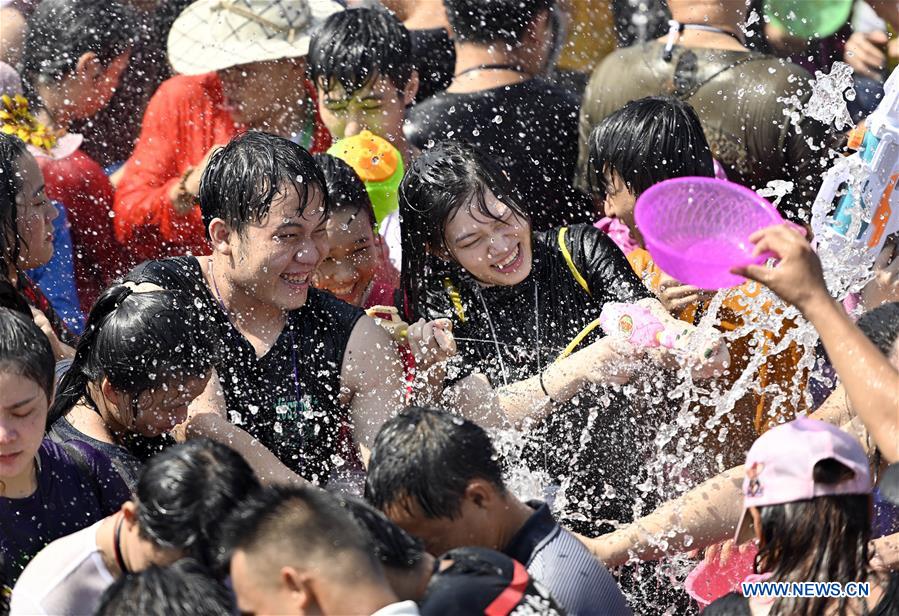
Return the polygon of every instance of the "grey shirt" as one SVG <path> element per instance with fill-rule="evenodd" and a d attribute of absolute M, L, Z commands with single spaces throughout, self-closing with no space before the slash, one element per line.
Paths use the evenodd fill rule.
<path fill-rule="evenodd" d="M 536 511 L 505 547 L 503 553 L 526 565 L 529 574 L 547 588 L 558 603 L 571 615 L 592 615 L 615 616 L 632 614 L 618 585 L 600 561 L 596 559 L 576 537 L 556 523 L 547 505 L 539 501 L 531 501 L 527 504 Z"/>

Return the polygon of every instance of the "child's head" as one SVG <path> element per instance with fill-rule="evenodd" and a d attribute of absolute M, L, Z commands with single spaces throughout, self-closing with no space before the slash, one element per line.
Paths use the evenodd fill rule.
<path fill-rule="evenodd" d="M 418 87 L 418 77 L 414 65 L 409 34 L 405 27 L 390 13 L 382 9 L 357 8 L 336 13 L 330 16 L 312 38 L 307 59 L 309 78 L 316 86 L 321 118 L 335 139 L 352 136 L 366 129 L 394 143 L 401 138 L 406 106 L 413 103 Z"/>
<path fill-rule="evenodd" d="M 49 403 L 53 395 L 55 361 L 48 339 L 31 319 L 17 312 L 0 307 L 0 496 L 4 495 L 5 486 L 4 479 L 9 480 L 21 478 L 23 474 L 31 472 L 31 465 L 43 439 Z"/>
<path fill-rule="evenodd" d="M 414 307 L 428 275 L 427 269 L 428 255 L 458 264 L 483 285 L 514 285 L 524 280 L 531 270 L 531 226 L 520 197 L 506 176 L 491 158 L 471 145 L 446 141 L 439 143 L 415 160 L 400 185 L 400 206 L 402 241 L 402 285 Z"/>
<path fill-rule="evenodd" d="M 743 486 L 745 511 L 736 534 L 737 543 L 744 541 L 754 533 L 760 545 L 756 566 L 759 573 L 771 573 L 774 581 L 826 580 L 844 582 L 862 580 L 867 568 L 867 545 L 871 534 L 872 488 L 867 456 L 858 441 L 851 435 L 826 422 L 805 418 L 801 418 L 770 430 L 755 441 L 747 455 Z M 805 610 L 801 603 L 784 613 L 820 613 Z"/>
<path fill-rule="evenodd" d="M 34 157 L 28 151 L 24 143 L 17 137 L 0 132 L 0 278 L 8 277 L 10 270 L 25 270 L 45 265 L 53 257 L 53 221 L 58 215 L 58 211 L 46 196 L 43 176 Z"/>
<path fill-rule="evenodd" d="M 647 97 L 629 103 L 607 117 L 594 129 L 589 138 L 588 180 L 597 202 L 601 203 L 606 216 L 618 218 L 628 226 L 634 238 L 642 244 L 642 239 L 634 221 L 634 209 L 637 198 L 651 186 L 668 179 L 687 176 L 714 177 L 715 173 L 712 155 L 698 117 L 690 105 L 673 97 Z"/>
<path fill-rule="evenodd" d="M 43 0 L 28 21 L 28 30 L 24 47 L 23 77 L 43 100 L 52 91 L 65 106 L 67 115 L 74 119 L 91 117 L 106 106 L 118 85 L 122 74 L 128 65 L 132 43 L 131 28 L 135 27 L 136 19 L 133 11 L 123 3 L 103 0 Z"/>
<path fill-rule="evenodd" d="M 326 224 L 328 244 L 327 254 L 318 267 L 315 285 L 352 305 L 361 306 L 366 292 L 382 262 L 382 239 L 374 230 L 375 220 L 371 202 L 364 184 L 349 165 L 340 159 L 327 154 L 315 154 L 315 158 L 325 178 L 326 188 L 332 204 L 331 211 Z"/>
<path fill-rule="evenodd" d="M 210 376 L 214 350 L 194 316 L 195 310 L 188 300 L 169 290 L 152 290 L 141 292 L 130 285 L 120 284 L 109 288 L 98 299 L 91 311 L 72 364 L 60 383 L 59 392 L 50 414 L 50 423 L 65 414 L 83 398 L 89 398 L 105 421 L 115 428 L 152 437 L 160 435 L 187 419 L 187 405 L 203 391 Z"/>

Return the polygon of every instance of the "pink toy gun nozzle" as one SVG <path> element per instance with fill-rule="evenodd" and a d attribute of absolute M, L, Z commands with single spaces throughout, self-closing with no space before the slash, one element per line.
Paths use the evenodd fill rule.
<path fill-rule="evenodd" d="M 600 324 L 604 332 L 610 336 L 626 340 L 638 347 L 653 348 L 662 346 L 671 349 L 675 348 L 683 335 L 683 331 L 675 332 L 665 327 L 660 320 L 653 315 L 649 309 L 634 304 L 611 302 L 604 305 L 599 318 Z"/>

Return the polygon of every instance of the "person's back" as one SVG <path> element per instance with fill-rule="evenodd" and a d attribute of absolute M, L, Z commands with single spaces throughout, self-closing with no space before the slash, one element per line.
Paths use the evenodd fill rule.
<path fill-rule="evenodd" d="M 729 179 L 753 188 L 762 188 L 771 180 L 788 180 L 794 182 L 795 188 L 781 203 L 781 211 L 804 221 L 810 219 L 810 205 L 816 193 L 824 167 L 819 160 L 827 154 L 827 149 L 815 150 L 818 144 L 827 145 L 831 137 L 828 127 L 814 120 L 804 119 L 797 128 L 786 112 L 794 99 L 797 106 L 808 100 L 810 75 L 803 69 L 786 61 L 745 49 L 734 40 L 735 35 L 722 29 L 716 33 L 700 32 L 696 35 L 719 37 L 694 43 L 687 35 L 695 32 L 687 29 L 682 36 L 684 43 L 667 48 L 666 41 L 652 41 L 616 51 L 605 58 L 593 73 L 584 96 L 580 121 L 578 177 L 584 179 L 588 161 L 587 140 L 591 132 L 604 118 L 630 101 L 653 95 L 670 94 L 691 104 L 699 117 L 714 157 L 722 164 Z M 726 21 L 727 15 L 718 18 Z"/>
<path fill-rule="evenodd" d="M 542 230 L 559 225 L 592 220 L 591 205 L 586 196 L 574 189 L 572 183 L 575 172 L 578 101 L 574 94 L 539 77 L 548 59 L 543 51 L 551 33 L 549 22 L 550 3 L 543 0 L 531 0 L 523 4 L 513 0 L 485 3 L 468 0 L 451 0 L 447 5 L 447 14 L 456 36 L 457 72 L 447 91 L 434 96 L 412 108 L 408 115 L 407 135 L 414 146 L 425 149 L 437 141 L 448 139 L 467 141 L 487 151 L 500 165 L 523 194 L 535 229 Z"/>

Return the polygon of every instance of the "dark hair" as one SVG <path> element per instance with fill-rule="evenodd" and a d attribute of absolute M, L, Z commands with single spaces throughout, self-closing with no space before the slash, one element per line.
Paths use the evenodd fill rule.
<path fill-rule="evenodd" d="M 144 616 L 218 616 L 236 612 L 232 594 L 201 565 L 193 559 L 184 558 L 167 567 L 151 566 L 140 572 L 122 576 L 106 589 L 95 612 L 95 616 L 132 616 L 138 614 Z"/>
<path fill-rule="evenodd" d="M 238 233 L 242 233 L 248 224 L 264 220 L 268 214 L 273 199 L 291 187 L 297 191 L 300 199 L 300 212 L 308 206 L 313 190 L 317 190 L 322 196 L 325 215 L 329 211 L 330 203 L 321 171 L 309 153 L 299 145 L 279 136 L 259 131 L 249 131 L 234 137 L 228 144 L 214 152 L 202 174 L 199 192 L 199 201 L 206 230 L 214 218 L 220 218 Z"/>
<path fill-rule="evenodd" d="M 756 573 L 771 573 L 770 582 L 865 582 L 868 574 L 868 543 L 871 537 L 870 495 L 830 495 L 786 504 L 760 507 L 762 545 L 755 560 Z M 824 613 L 832 598 L 825 597 L 808 598 L 785 597 L 775 600 L 770 613 L 773 616 L 811 616 Z M 852 476 L 852 470 L 833 458 L 817 462 L 814 469 L 814 482 L 825 484 L 836 484 Z M 841 598 L 838 614 L 843 615 L 849 613 L 849 598 Z"/>
<path fill-rule="evenodd" d="M 418 301 L 427 282 L 434 277 L 431 267 L 434 252 L 439 250 L 450 252 L 445 237 L 446 224 L 462 206 L 466 206 L 489 218 L 496 219 L 487 207 L 485 194 L 489 191 L 522 218 L 529 220 L 522 198 L 496 163 L 486 153 L 467 143 L 443 141 L 426 151 L 411 164 L 399 187 L 400 221 L 402 244 L 401 286 L 411 304 L 413 312 L 418 311 Z"/>
<path fill-rule="evenodd" d="M 899 336 L 899 301 L 883 304 L 860 316 L 856 323 L 868 339 L 872 341 L 885 356 L 890 356 Z"/>
<path fill-rule="evenodd" d="M 48 426 L 64 415 L 88 394 L 87 385 L 105 377 L 114 389 L 135 398 L 144 391 L 166 382 L 169 378 L 198 376 L 207 372 L 212 365 L 215 352 L 209 337 L 203 335 L 197 314 L 188 298 L 179 292 L 160 290 L 134 293 L 132 285 L 116 284 L 104 291 L 91 310 L 72 363 L 60 382 L 59 392 L 48 416 Z"/>
<path fill-rule="evenodd" d="M 598 198 L 604 199 L 609 190 L 606 174 L 612 172 L 620 176 L 630 191 L 638 197 L 646 190 L 659 182 L 676 177 L 693 176 L 714 177 L 715 173 L 712 155 L 698 117 L 690 104 L 668 96 L 654 96 L 632 101 L 605 118 L 592 132 L 588 139 L 588 183 Z"/>
<path fill-rule="evenodd" d="M 413 569 L 421 563 L 426 553 L 422 542 L 405 531 L 368 503 L 353 497 L 337 495 L 338 501 L 359 525 L 366 531 L 374 546 L 375 553 L 384 567 L 406 570 Z"/>
<path fill-rule="evenodd" d="M 16 374 L 32 380 L 39 385 L 46 395 L 49 402 L 53 396 L 55 360 L 49 340 L 31 318 L 13 310 L 0 307 L 0 371 Z"/>
<path fill-rule="evenodd" d="M 338 82 L 348 95 L 361 89 L 378 76 L 388 77 L 400 92 L 406 87 L 414 69 L 414 65 L 409 32 L 399 20 L 386 10 L 378 8 L 355 8 L 331 14 L 312 37 L 306 61 L 310 80 L 316 85 L 330 91 Z"/>
<path fill-rule="evenodd" d="M 501 468 L 498 456 L 487 433 L 477 424 L 442 410 L 414 406 L 410 406 L 384 423 L 376 438 L 371 452 L 365 489 L 365 498 L 380 510 L 393 505 L 409 505 L 407 499 L 415 499 L 428 518 L 455 518 L 460 512 L 462 498 L 470 481 L 477 478 L 487 480 L 501 491 L 505 491 Z"/>
<path fill-rule="evenodd" d="M 456 38 L 460 41 L 476 43 L 487 43 L 501 41 L 513 46 L 520 41 L 526 29 L 533 21 L 540 11 L 552 9 L 555 0 L 443 0 L 447 17 Z"/>
<path fill-rule="evenodd" d="M 266 555 L 266 560 L 273 565 L 279 565 L 283 562 L 312 562 L 317 567 L 331 567 L 328 571 L 350 583 L 368 571 L 380 573 L 380 566 L 375 558 L 373 548 L 368 536 L 340 505 L 336 498 L 327 492 L 311 486 L 282 486 L 267 486 L 239 506 L 226 521 L 223 535 L 229 539 L 226 552 L 229 556 L 239 549 L 250 553 L 268 549 L 276 551 L 283 561 L 274 563 L 272 555 Z M 334 567 L 344 563 L 347 555 L 354 565 L 346 570 L 338 570 Z"/>
<path fill-rule="evenodd" d="M 241 455 L 225 445 L 201 437 L 170 448 L 153 457 L 141 472 L 134 495 L 140 535 L 157 546 L 182 550 L 205 566 L 212 568 L 219 560 L 218 556 L 222 547 L 222 516 L 236 507 L 260 486 L 253 471 Z"/>
<path fill-rule="evenodd" d="M 79 59 L 86 53 L 93 52 L 104 66 L 130 49 L 133 43 L 131 32 L 137 18 L 135 12 L 123 3 L 106 0 L 42 0 L 28 19 L 28 28 L 24 44 L 22 77 L 33 85 L 42 80 L 57 80 L 75 71 Z"/>
<path fill-rule="evenodd" d="M 11 282 L 0 278 L 0 307 L 6 308 L 19 313 L 30 319 L 33 317 L 26 299 Z"/>
<path fill-rule="evenodd" d="M 331 214 L 341 211 L 351 211 L 353 218 L 363 211 L 367 217 L 371 226 L 374 227 L 376 220 L 372 204 L 364 183 L 352 167 L 341 159 L 329 154 L 321 153 L 312 155 L 324 175 L 326 189 L 331 203 Z"/>
<path fill-rule="evenodd" d="M 18 210 L 16 200 L 17 195 L 21 192 L 23 185 L 23 179 L 20 172 L 17 168 L 17 162 L 20 156 L 29 155 L 24 142 L 17 137 L 0 132 L 0 278 L 5 278 L 10 265 L 18 271 L 19 267 L 18 262 L 22 241 L 17 224 Z"/>

